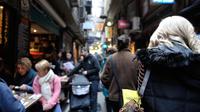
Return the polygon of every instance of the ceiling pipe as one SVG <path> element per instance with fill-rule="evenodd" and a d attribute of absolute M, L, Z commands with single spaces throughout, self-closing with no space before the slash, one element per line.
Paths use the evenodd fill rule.
<path fill-rule="evenodd" d="M 55 21 L 63 28 L 67 27 L 66 26 L 66 24 L 63 20 L 56 12 L 49 3 L 45 0 L 37 0 L 39 4 L 40 4 L 42 8 L 48 12 L 50 16 L 52 16 Z"/>

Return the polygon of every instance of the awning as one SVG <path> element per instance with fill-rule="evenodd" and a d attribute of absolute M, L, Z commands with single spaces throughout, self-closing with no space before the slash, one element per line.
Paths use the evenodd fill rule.
<path fill-rule="evenodd" d="M 69 0 L 48 0 L 48 1 L 50 4 L 54 9 L 63 19 L 66 23 L 67 25 L 65 29 L 69 30 L 66 32 L 69 32 L 73 34 L 71 35 L 74 40 L 80 40 L 81 43 L 84 43 L 84 40 L 83 35 L 80 29 L 80 24 L 76 22 L 76 20 L 73 15 L 71 11 L 72 11 L 71 7 L 69 6 L 70 2 Z"/>
<path fill-rule="evenodd" d="M 36 8 L 38 7 L 31 5 L 30 13 L 31 17 L 31 21 L 32 21 L 43 27 L 53 33 L 57 35 L 59 35 L 59 33 L 60 27 L 56 24 L 54 22 L 49 16 L 42 11 Z"/>
<path fill-rule="evenodd" d="M 82 32 L 76 31 L 78 32 L 75 32 L 71 29 L 75 29 L 72 27 L 66 27 L 65 31 L 68 33 L 73 40 L 77 40 L 81 43 L 84 44 L 84 39 L 81 33 Z"/>

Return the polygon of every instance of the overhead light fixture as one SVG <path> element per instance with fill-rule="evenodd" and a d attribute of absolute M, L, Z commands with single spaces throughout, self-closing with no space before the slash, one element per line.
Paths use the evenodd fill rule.
<path fill-rule="evenodd" d="M 100 44 L 99 40 L 97 43 L 96 41 L 96 44 Z"/>
<path fill-rule="evenodd" d="M 98 50 L 98 47 L 95 47 L 95 50 Z"/>
<path fill-rule="evenodd" d="M 91 46 L 88 48 L 92 50 L 93 48 L 93 46 Z"/>
<path fill-rule="evenodd" d="M 35 33 L 38 31 L 35 29 L 32 31 Z"/>
<path fill-rule="evenodd" d="M 0 9 L 3 9 L 5 7 L 1 6 L 0 5 Z"/>
<path fill-rule="evenodd" d="M 113 22 L 111 21 L 107 21 L 106 25 L 108 26 L 112 26 L 113 24 Z"/>
<path fill-rule="evenodd" d="M 111 48 L 112 47 L 111 43 L 109 46 L 108 44 L 108 48 Z"/>

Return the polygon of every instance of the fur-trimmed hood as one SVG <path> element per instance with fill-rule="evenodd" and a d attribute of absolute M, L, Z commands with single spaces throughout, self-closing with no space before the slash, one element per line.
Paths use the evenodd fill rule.
<path fill-rule="evenodd" d="M 145 66 L 150 67 L 156 66 L 173 67 L 171 68 L 178 67 L 183 67 L 188 66 L 192 64 L 200 64 L 200 54 L 193 54 L 191 50 L 184 47 L 180 45 L 172 47 L 168 47 L 163 45 L 164 46 L 159 46 L 155 48 L 147 49 L 142 49 L 137 51 L 136 54 L 136 58 L 142 62 Z"/>

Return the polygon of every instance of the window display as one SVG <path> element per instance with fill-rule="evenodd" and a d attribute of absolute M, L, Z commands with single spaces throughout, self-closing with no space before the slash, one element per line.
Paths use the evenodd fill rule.
<path fill-rule="evenodd" d="M 8 14 L 7 10 L 5 10 L 4 6 L 1 6 L 0 4 L 0 45 L 5 46 L 7 44 L 8 38 Z"/>
<path fill-rule="evenodd" d="M 3 16 L 3 6 L 0 6 L 0 44 L 4 43 L 1 41 L 3 41 L 2 34 L 2 28 Z"/>
<path fill-rule="evenodd" d="M 39 35 L 35 34 L 37 35 L 32 34 L 30 44 L 29 43 L 30 47 L 30 50 L 29 48 L 30 54 L 31 54 L 33 58 L 40 58 L 44 56 L 44 54 L 49 54 L 56 49 L 56 37 L 54 35 L 46 34 L 47 35 L 43 34 L 37 34 Z"/>

